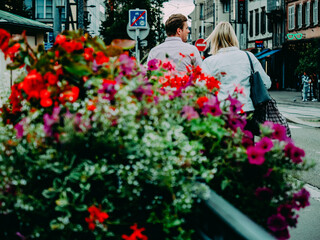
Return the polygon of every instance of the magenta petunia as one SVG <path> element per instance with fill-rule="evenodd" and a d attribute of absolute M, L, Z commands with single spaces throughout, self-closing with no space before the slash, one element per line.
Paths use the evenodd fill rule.
<path fill-rule="evenodd" d="M 188 119 L 189 121 L 193 119 L 199 118 L 199 115 L 197 111 L 195 111 L 193 107 L 189 106 L 184 106 L 182 110 L 182 116 Z"/>
<path fill-rule="evenodd" d="M 242 107 L 243 104 L 237 99 L 232 97 L 229 95 L 227 99 L 228 100 L 230 101 L 230 111 L 234 113 L 237 113 L 241 111 Z"/>
<path fill-rule="evenodd" d="M 309 201 L 310 193 L 304 188 L 302 188 L 299 192 L 294 194 L 293 199 L 294 208 L 298 210 L 301 208 L 303 208 L 310 205 Z"/>
<path fill-rule="evenodd" d="M 288 230 L 287 228 L 285 229 L 280 231 L 274 232 L 274 236 L 279 240 L 285 240 L 290 238 L 290 235 Z"/>
<path fill-rule="evenodd" d="M 16 131 L 16 135 L 17 139 L 22 138 L 24 133 L 23 121 L 19 121 L 21 122 L 17 123 L 14 127 Z"/>
<path fill-rule="evenodd" d="M 273 215 L 268 218 L 267 223 L 269 229 L 274 232 L 282 231 L 286 229 L 287 229 L 288 225 L 286 221 L 285 217 L 278 213 Z"/>
<path fill-rule="evenodd" d="M 302 158 L 303 157 L 305 156 L 305 153 L 303 149 L 296 147 L 293 143 L 289 142 L 284 148 L 285 156 L 289 157 L 294 163 L 301 163 L 303 161 Z"/>
<path fill-rule="evenodd" d="M 263 164 L 265 160 L 264 155 L 264 151 L 256 147 L 252 146 L 249 146 L 247 150 L 248 159 L 250 164 L 258 165 L 262 165 Z"/>
<path fill-rule="evenodd" d="M 153 71 L 159 69 L 159 68 L 161 61 L 157 59 L 151 59 L 148 63 L 148 69 L 149 71 Z"/>
<path fill-rule="evenodd" d="M 273 143 L 271 139 L 267 137 L 263 137 L 256 145 L 257 148 L 259 148 L 265 152 L 267 152 L 271 150 L 273 146 Z"/>
<path fill-rule="evenodd" d="M 209 98 L 209 100 L 203 104 L 202 113 L 207 116 L 209 114 L 213 115 L 214 116 L 220 116 L 222 114 L 222 110 L 220 108 L 220 102 L 219 102 L 217 97 L 216 96 L 212 96 L 214 97 Z"/>
<path fill-rule="evenodd" d="M 286 132 L 286 128 L 283 126 L 279 124 L 273 124 L 272 128 L 273 130 L 272 137 L 273 139 L 277 139 L 281 141 L 286 140 L 287 138 Z"/>
<path fill-rule="evenodd" d="M 243 131 L 246 124 L 246 120 L 245 118 L 241 118 L 238 116 L 233 114 L 229 114 L 228 117 L 228 118 L 227 122 L 229 127 L 235 131 L 239 128 Z"/>

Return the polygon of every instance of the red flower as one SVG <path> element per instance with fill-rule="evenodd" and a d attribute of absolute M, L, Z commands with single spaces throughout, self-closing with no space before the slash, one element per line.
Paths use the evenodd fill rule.
<path fill-rule="evenodd" d="M 96 53 L 96 57 L 95 59 L 98 65 L 102 65 L 104 63 L 109 61 L 109 58 L 105 56 L 103 52 L 100 51 Z"/>
<path fill-rule="evenodd" d="M 22 94 L 18 86 L 18 84 L 14 84 L 11 88 L 11 94 L 9 98 L 10 102 L 12 106 L 12 113 L 14 114 L 21 111 L 21 106 L 22 108 L 21 102 L 23 98 Z"/>
<path fill-rule="evenodd" d="M 23 90 L 28 96 L 28 100 L 32 98 L 34 98 L 39 99 L 40 95 L 40 91 L 45 88 L 43 79 L 40 73 L 39 73 L 34 69 L 35 70 L 31 70 L 21 83 L 19 84 L 19 88 Z"/>
<path fill-rule="evenodd" d="M 44 76 L 44 79 L 51 85 L 56 85 L 56 84 L 58 81 L 58 77 L 52 73 L 51 72 L 47 72 Z"/>
<path fill-rule="evenodd" d="M 66 43 L 66 36 L 62 35 L 58 35 L 56 38 L 55 44 L 59 44 L 60 45 L 64 43 L 65 41 Z"/>
<path fill-rule="evenodd" d="M 6 56 L 6 50 L 7 52 L 9 40 L 11 36 L 8 32 L 3 29 L 0 29 L 0 51 L 1 49 Z"/>
<path fill-rule="evenodd" d="M 69 89 L 61 93 L 59 97 L 59 101 L 62 103 L 65 103 L 67 101 L 71 102 L 75 102 L 78 98 L 79 94 L 79 88 L 75 86 L 74 86 Z"/>
<path fill-rule="evenodd" d="M 205 102 L 208 102 L 209 99 L 205 96 L 201 97 L 200 97 L 196 100 L 198 101 L 196 101 L 200 108 L 202 108 Z"/>
<path fill-rule="evenodd" d="M 122 239 L 127 240 L 138 240 L 138 239 L 142 240 L 146 240 L 149 238 L 141 233 L 143 231 L 145 231 L 145 228 L 141 228 L 139 229 L 137 228 L 137 224 L 135 224 L 129 228 L 134 231 L 130 236 L 124 235 L 122 235 Z"/>
<path fill-rule="evenodd" d="M 89 211 L 90 215 L 87 219 L 86 217 L 85 220 L 88 224 L 88 228 L 91 230 L 94 230 L 96 226 L 96 222 L 102 223 L 110 216 L 107 213 L 103 212 L 98 208 L 95 206 L 93 205 L 88 208 L 88 213 Z"/>
<path fill-rule="evenodd" d="M 20 43 L 15 43 L 12 47 L 8 48 L 6 52 L 5 53 L 6 58 L 8 55 L 12 60 L 13 58 L 20 48 Z"/>
<path fill-rule="evenodd" d="M 86 61 L 91 61 L 91 63 L 94 59 L 93 55 L 94 49 L 92 48 L 85 48 L 84 51 L 84 57 Z"/>
<path fill-rule="evenodd" d="M 42 98 L 40 102 L 40 105 L 43 107 L 50 107 L 53 103 L 52 99 L 50 98 Z"/>

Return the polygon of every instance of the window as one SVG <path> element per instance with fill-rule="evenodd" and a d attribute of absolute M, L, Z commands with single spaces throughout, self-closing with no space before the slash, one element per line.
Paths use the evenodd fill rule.
<path fill-rule="evenodd" d="M 310 25 L 310 2 L 308 2 L 306 3 L 305 14 L 305 25 L 308 26 Z"/>
<path fill-rule="evenodd" d="M 53 3 L 52 0 L 36 0 L 36 18 L 53 18 L 53 6 L 52 8 Z"/>
<path fill-rule="evenodd" d="M 264 6 L 261 10 L 261 33 L 264 34 L 266 33 L 266 13 L 265 8 Z"/>
<path fill-rule="evenodd" d="M 255 35 L 259 35 L 259 16 L 260 18 L 259 14 L 259 10 L 257 10 L 259 9 L 255 10 Z"/>
<path fill-rule="evenodd" d="M 229 12 L 230 12 L 230 0 L 226 0 L 223 4 L 223 11 L 224 13 Z"/>
<path fill-rule="evenodd" d="M 273 32 L 273 25 L 270 19 L 268 17 L 268 23 L 267 21 L 268 25 L 268 32 L 271 33 Z"/>
<path fill-rule="evenodd" d="M 313 3 L 313 23 L 314 25 L 318 24 L 318 0 L 315 0 Z"/>
<path fill-rule="evenodd" d="M 297 25 L 299 29 L 300 28 L 302 27 L 302 4 L 298 4 L 300 5 L 297 5 L 297 10 L 298 14 L 297 19 L 298 17 L 297 21 Z"/>
<path fill-rule="evenodd" d="M 288 9 L 288 29 L 290 30 L 294 29 L 295 26 L 294 21 L 295 20 L 294 17 L 295 6 L 293 5 L 291 6 L 289 6 Z"/>
<path fill-rule="evenodd" d="M 250 11 L 250 21 L 249 25 L 250 23 L 249 28 L 249 33 L 250 37 L 253 37 L 253 11 Z"/>
<path fill-rule="evenodd" d="M 200 4 L 200 20 L 203 20 L 204 18 L 204 4 Z"/>

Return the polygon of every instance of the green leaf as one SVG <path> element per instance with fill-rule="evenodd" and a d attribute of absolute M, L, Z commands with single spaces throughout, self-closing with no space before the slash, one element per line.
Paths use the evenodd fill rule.
<path fill-rule="evenodd" d="M 82 65 L 76 62 L 70 62 L 68 65 L 64 66 L 64 69 L 68 71 L 69 73 L 77 76 L 78 77 L 87 76 L 91 74 L 92 74 L 92 70 L 87 66 L 86 65 Z"/>

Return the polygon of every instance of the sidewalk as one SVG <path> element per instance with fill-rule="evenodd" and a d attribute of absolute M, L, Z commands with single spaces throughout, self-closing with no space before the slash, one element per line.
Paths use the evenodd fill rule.
<path fill-rule="evenodd" d="M 314 102 L 310 101 L 306 102 L 302 102 L 301 96 L 301 92 L 291 91 L 269 91 L 270 95 L 277 101 L 278 107 L 281 113 L 286 117 L 288 121 L 309 126 L 314 127 L 320 128 L 320 102 Z"/>

